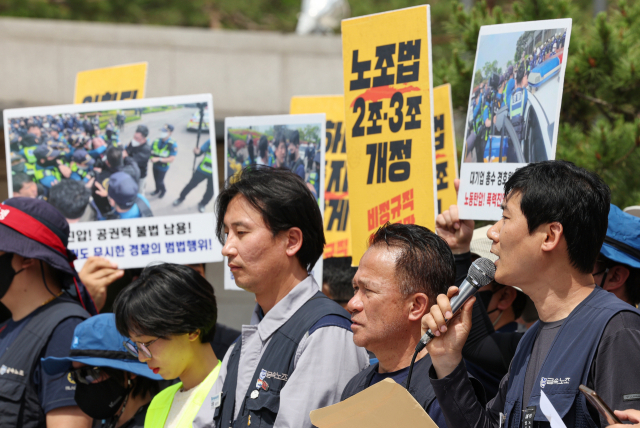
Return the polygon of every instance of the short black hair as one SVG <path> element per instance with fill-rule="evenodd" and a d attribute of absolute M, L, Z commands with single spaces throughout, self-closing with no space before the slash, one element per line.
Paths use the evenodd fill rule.
<path fill-rule="evenodd" d="M 122 166 L 123 162 L 123 148 L 119 146 L 110 145 L 110 146 L 106 151 L 106 155 L 108 163 L 111 168 L 116 168 Z"/>
<path fill-rule="evenodd" d="M 298 130 L 292 130 L 290 133 L 290 139 L 289 137 L 290 142 L 296 146 L 299 146 L 300 144 L 300 135 Z"/>
<path fill-rule="evenodd" d="M 324 258 L 323 265 L 323 283 L 328 285 L 332 300 L 338 303 L 347 303 L 353 297 L 354 293 L 352 282 L 358 267 L 352 267 L 352 257 Z"/>
<path fill-rule="evenodd" d="M 26 183 L 33 182 L 32 177 L 27 174 L 23 172 L 16 172 L 12 177 L 12 184 L 13 192 L 16 193 L 21 191 L 24 184 Z"/>
<path fill-rule="evenodd" d="M 427 228 L 418 225 L 395 223 L 386 223 L 377 230 L 369 239 L 369 247 L 383 245 L 399 248 L 400 254 L 395 261 L 395 272 L 401 282 L 400 291 L 403 296 L 407 297 L 415 293 L 423 293 L 428 296 L 430 305 L 436 304 L 437 295 L 446 293 L 449 287 L 455 284 L 456 267 L 454 257 L 447 243 L 441 238 Z"/>
<path fill-rule="evenodd" d="M 299 228 L 303 235 L 303 243 L 296 255 L 302 267 L 310 272 L 323 252 L 325 242 L 323 220 L 317 201 L 304 182 L 299 176 L 286 169 L 267 167 L 243 169 L 237 178 L 227 180 L 225 187 L 216 199 L 215 208 L 217 219 L 216 236 L 223 245 L 225 240 L 224 225 L 224 217 L 230 201 L 237 196 L 242 196 L 260 213 L 265 224 L 271 231 L 274 237 L 280 232 L 288 230 L 293 227 Z"/>
<path fill-rule="evenodd" d="M 527 220 L 529 233 L 533 233 L 541 225 L 556 222 L 562 224 L 564 237 L 567 243 L 568 256 L 572 266 L 582 273 L 586 274 L 591 273 L 606 235 L 611 195 L 610 189 L 598 175 L 567 161 L 555 160 L 530 164 L 517 170 L 505 184 L 504 188 L 505 200 L 516 194 L 521 194 L 520 209 Z"/>
<path fill-rule="evenodd" d="M 168 263 L 149 266 L 144 269 L 139 278 L 121 291 L 114 302 L 114 309 L 117 330 L 123 335 L 128 337 L 132 334 L 160 337 L 187 334 L 200 330 L 200 339 L 202 343 L 209 342 L 213 339 L 217 317 L 217 305 L 212 285 L 194 270 L 186 266 Z"/>
<path fill-rule="evenodd" d="M 90 199 L 91 193 L 84 185 L 81 181 L 70 179 L 63 179 L 58 183 L 50 188 L 48 202 L 60 211 L 66 219 L 78 219 L 83 216 Z"/>

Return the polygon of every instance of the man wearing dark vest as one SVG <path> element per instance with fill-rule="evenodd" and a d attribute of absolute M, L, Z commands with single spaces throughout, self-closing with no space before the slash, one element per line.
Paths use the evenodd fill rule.
<path fill-rule="evenodd" d="M 369 364 L 367 352 L 354 344 L 349 314 L 340 306 L 319 292 L 320 288 L 310 273 L 323 252 L 325 242 L 322 218 L 317 202 L 301 178 L 287 170 L 264 167 L 244 169 L 233 184 L 229 183 L 216 200 L 217 236 L 223 245 L 222 251 L 237 285 L 256 295 L 256 305 L 250 325 L 243 326 L 241 337 L 226 353 L 218 379 L 214 385 L 212 405 L 216 406 L 214 421 L 217 427 L 286 427 L 311 428 L 310 411 L 336 403 L 347 381 Z"/>
<path fill-rule="evenodd" d="M 375 354 L 379 361 L 361 372 L 349 381 L 342 394 L 344 400 L 387 378 L 406 386 L 409 366 L 417 344 L 422 335 L 420 326 L 422 317 L 436 300 L 436 296 L 446 291 L 455 281 L 456 272 L 454 258 L 446 242 L 425 227 L 415 225 L 387 224 L 376 231 L 369 240 L 369 247 L 360 261 L 358 270 L 353 280 L 354 296 L 346 306 L 352 316 L 353 339 L 356 345 L 364 347 Z M 429 381 L 428 374 L 432 362 L 426 350 L 421 350 L 416 359 L 409 391 L 440 428 L 447 428 L 446 422 Z M 478 382 L 479 393 L 484 401 L 484 391 Z"/>
<path fill-rule="evenodd" d="M 423 330 L 430 329 L 436 337 L 427 345 L 433 366 L 429 374 L 437 399 L 451 427 L 548 427 L 549 423 L 540 406 L 542 392 L 546 395 L 567 427 L 603 427 L 609 425 L 588 402 L 578 388 L 581 383 L 596 391 L 611 408 L 622 410 L 637 407 L 640 403 L 640 370 L 628 359 L 640 354 L 640 311 L 595 284 L 592 270 L 606 234 L 610 200 L 610 189 L 597 175 L 565 161 L 546 161 L 519 168 L 506 183 L 502 219 L 486 232 L 493 243 L 491 252 L 497 255 L 495 281 L 519 288 L 533 300 L 540 318 L 521 339 L 508 372 L 502 380 L 496 397 L 484 407 L 472 396 L 461 352 L 471 327 L 473 297 L 464 305 L 461 314 L 445 325 L 445 320 L 452 317 L 449 299 L 457 291 L 454 287 L 445 295 L 438 296 L 438 302 L 423 319 Z"/>
<path fill-rule="evenodd" d="M 80 411 L 74 400 L 75 385 L 65 377 L 48 375 L 41 366 L 40 361 L 43 357 L 68 357 L 75 327 L 96 311 L 73 267 L 73 254 L 66 248 L 69 232 L 68 222 L 53 206 L 41 200 L 28 198 L 13 198 L 0 205 L 0 301 L 11 311 L 11 318 L 0 325 L 0 427 L 25 428 L 56 427 L 89 428 L 92 420 Z"/>

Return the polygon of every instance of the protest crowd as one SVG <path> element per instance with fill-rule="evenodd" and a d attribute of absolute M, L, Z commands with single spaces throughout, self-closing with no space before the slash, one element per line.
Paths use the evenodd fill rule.
<path fill-rule="evenodd" d="M 111 258 L 89 256 L 78 272 L 73 264 L 78 254 L 70 249 L 70 230 L 76 222 L 153 217 L 144 189 L 153 176 L 155 197 L 163 198 L 177 149 L 172 123 L 154 131 L 139 123 L 130 142 L 120 141 L 127 117 L 119 110 L 111 118 L 93 114 L 62 114 L 9 120 L 8 140 L 13 196 L 0 204 L 0 427 L 53 428 L 313 427 L 311 412 L 341 403 L 355 403 L 354 397 L 392 381 L 403 388 L 438 428 L 621 427 L 614 419 L 640 427 L 640 310 L 640 219 L 612 204 L 612 191 L 599 175 L 563 159 L 524 163 L 504 180 L 500 220 L 481 227 L 461 214 L 458 204 L 445 207 L 436 217 L 434 230 L 409 222 L 379 222 L 368 236 L 367 247 L 355 268 L 350 257 L 321 259 L 326 244 L 323 214 L 319 208 L 322 142 L 303 142 L 297 130 L 232 140 L 227 147 L 230 172 L 219 193 L 213 190 L 211 141 L 195 149 L 193 176 L 172 205 L 178 207 L 200 182 L 208 181 L 198 211 L 214 200 L 214 233 L 236 286 L 255 296 L 255 306 L 240 331 L 218 322 L 220 301 L 206 277 L 205 263 L 179 264 L 165 260 L 136 269 L 121 269 Z M 472 146 L 488 143 L 496 109 L 506 107 L 516 133 L 525 127 L 514 112 L 514 92 L 525 93 L 529 74 L 564 48 L 566 33 L 558 32 L 500 75 L 482 82 L 473 95 Z M 411 139 L 391 142 L 390 162 L 411 159 Z M 364 418 L 369 411 L 352 404 L 346 411 Z M 388 177 L 392 181 L 406 171 L 392 165 Z M 323 273 L 320 285 L 313 275 L 320 259 Z M 615 412 L 598 407 L 599 399 Z"/>

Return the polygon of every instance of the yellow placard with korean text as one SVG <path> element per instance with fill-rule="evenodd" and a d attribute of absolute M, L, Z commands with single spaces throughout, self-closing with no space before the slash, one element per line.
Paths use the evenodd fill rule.
<path fill-rule="evenodd" d="M 350 19 L 342 21 L 342 30 L 346 125 L 348 172 L 349 178 L 353 265 L 357 265 L 366 250 L 369 236 L 386 222 L 424 225 L 434 231 L 436 213 L 435 162 L 433 123 L 433 94 L 432 90 L 430 12 L 428 5 Z"/>
<path fill-rule="evenodd" d="M 76 76 L 76 80 L 74 100 L 74 104 L 109 101 L 140 99 L 144 98 L 145 94 L 147 71 L 147 62 L 96 69 L 78 72 Z"/>
<path fill-rule="evenodd" d="M 457 155 L 455 140 L 451 90 L 450 84 L 445 84 L 433 88 L 434 110 L 434 123 L 436 170 L 437 202 L 437 213 L 447 210 L 452 205 L 457 204 L 457 195 L 454 185 L 454 179 L 458 178 Z"/>
<path fill-rule="evenodd" d="M 351 256 L 351 231 L 349 215 L 349 195 L 347 175 L 347 157 L 344 118 L 344 98 L 341 94 L 334 96 L 300 96 L 291 98 L 290 114 L 326 113 L 325 180 L 325 191 L 324 220 L 326 244 L 324 250 L 324 258 Z"/>

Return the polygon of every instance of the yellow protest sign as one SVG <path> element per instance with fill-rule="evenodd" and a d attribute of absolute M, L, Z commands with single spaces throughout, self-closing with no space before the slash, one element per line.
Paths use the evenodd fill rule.
<path fill-rule="evenodd" d="M 74 104 L 107 101 L 140 99 L 144 98 L 145 92 L 147 72 L 147 62 L 96 69 L 78 72 L 76 78 Z"/>
<path fill-rule="evenodd" d="M 326 244 L 324 251 L 324 258 L 351 256 L 351 230 L 349 216 L 349 196 L 347 174 L 347 157 L 344 118 L 344 98 L 341 94 L 336 96 L 320 96 L 292 97 L 290 108 L 290 114 L 326 113 L 325 179 L 325 193 L 324 220 Z"/>
<path fill-rule="evenodd" d="M 435 191 L 435 161 L 433 139 L 433 100 L 431 70 L 430 21 L 429 5 L 424 5 L 390 12 L 343 20 L 342 30 L 345 100 L 348 173 L 349 177 L 353 264 L 357 265 L 366 250 L 368 237 L 387 221 L 423 225 L 433 230 L 435 225 L 436 196 Z"/>
<path fill-rule="evenodd" d="M 454 186 L 454 179 L 457 178 L 457 153 L 456 149 L 450 84 L 446 84 L 433 88 L 434 110 L 434 122 L 436 169 L 437 203 L 438 214 L 447 209 L 452 205 L 457 203 L 457 195 Z"/>

